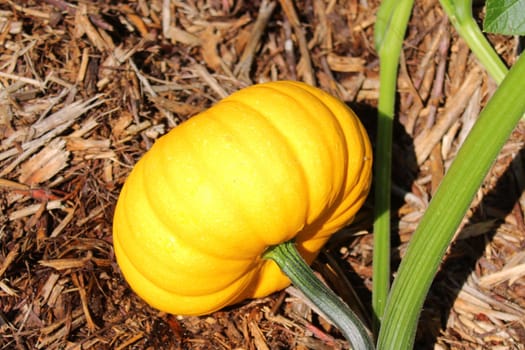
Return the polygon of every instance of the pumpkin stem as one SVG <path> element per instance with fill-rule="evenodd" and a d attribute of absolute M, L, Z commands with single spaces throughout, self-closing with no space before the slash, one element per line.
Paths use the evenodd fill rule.
<path fill-rule="evenodd" d="M 288 241 L 272 247 L 265 252 L 264 258 L 273 260 L 290 279 L 295 286 L 318 308 L 323 317 L 330 321 L 338 327 L 355 350 L 365 350 L 374 349 L 374 346 L 366 328 L 360 320 L 350 308 L 331 290 L 316 277 L 311 269 L 299 253 L 294 241 Z"/>

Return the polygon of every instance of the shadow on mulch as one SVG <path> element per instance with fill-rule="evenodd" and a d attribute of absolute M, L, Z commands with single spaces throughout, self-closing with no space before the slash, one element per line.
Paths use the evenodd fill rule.
<path fill-rule="evenodd" d="M 415 349 L 433 349 L 441 331 L 447 328 L 447 323 L 455 301 L 468 278 L 475 270 L 479 260 L 483 255 L 486 248 L 491 242 L 495 233 L 503 222 L 500 218 L 487 234 L 482 234 L 475 237 L 458 240 L 453 243 L 432 285 L 419 321 L 420 326 L 416 339 Z M 522 166 L 522 161 L 525 157 L 525 149 L 521 149 L 519 153 L 514 156 L 511 163 L 499 179 L 493 189 L 486 194 L 480 204 L 474 208 L 471 223 L 486 221 L 494 218 L 484 213 L 484 207 L 497 201 L 497 208 L 502 211 L 497 216 L 501 218 L 505 217 L 511 213 L 519 202 L 519 197 L 525 189 L 515 178 L 513 171 L 514 166 Z M 458 237 L 470 228 L 468 224 L 459 232 Z"/>
<path fill-rule="evenodd" d="M 373 186 L 365 204 L 349 228 L 349 236 L 344 232 L 337 233 L 329 243 L 325 252 L 319 259 L 323 263 L 329 263 L 330 257 L 336 259 L 335 264 L 339 266 L 337 278 L 348 280 L 351 291 L 345 290 L 332 286 L 338 294 L 345 300 L 371 330 L 374 316 L 371 304 L 372 296 L 369 281 L 365 281 L 360 273 L 354 269 L 350 263 L 342 258 L 337 251 L 338 247 L 350 246 L 357 237 L 352 233 L 361 229 L 373 233 L 374 199 L 375 188 Z M 412 137 L 406 133 L 404 126 L 395 118 L 393 128 L 392 174 L 393 184 L 409 192 L 412 185 L 417 178 L 418 166 Z M 349 105 L 359 117 L 363 124 L 370 138 L 375 156 L 377 152 L 377 128 L 378 112 L 376 107 L 362 103 Z M 395 247 L 400 247 L 401 243 L 398 233 L 399 229 L 399 222 L 396 216 L 400 209 L 405 203 L 404 199 L 393 194 L 391 200 L 391 245 L 393 253 L 398 255 L 392 257 L 392 271 L 396 271 L 401 260 Z M 365 266 L 372 263 L 362 261 Z"/>

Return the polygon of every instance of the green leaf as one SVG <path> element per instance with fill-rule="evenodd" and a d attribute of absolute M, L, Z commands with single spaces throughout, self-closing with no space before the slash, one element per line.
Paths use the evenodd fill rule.
<path fill-rule="evenodd" d="M 486 32 L 509 35 L 525 35 L 525 0 L 487 0 L 486 5 L 486 16 L 483 25 Z"/>
<path fill-rule="evenodd" d="M 472 15 L 472 0 L 439 0 L 451 22 L 455 27 L 458 33 L 467 43 L 471 50 L 493 79 L 499 84 L 502 82 L 508 71 L 506 66 L 490 43 L 484 35 Z"/>

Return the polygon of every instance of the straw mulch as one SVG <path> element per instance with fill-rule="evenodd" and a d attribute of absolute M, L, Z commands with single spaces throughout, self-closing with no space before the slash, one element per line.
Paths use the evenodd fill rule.
<path fill-rule="evenodd" d="M 202 317 L 178 317 L 157 312 L 135 296 L 123 279 L 114 258 L 111 234 L 112 214 L 119 190 L 132 166 L 160 135 L 232 92 L 253 83 L 277 79 L 303 80 L 338 96 L 357 110 L 374 139 L 378 85 L 378 62 L 372 39 L 378 1 L 320 1 L 147 0 L 102 1 L 90 0 L 0 1 L 0 349 L 335 349 L 347 346 L 340 333 L 312 311 L 292 289 Z M 525 186 L 522 123 L 505 146 L 469 211 L 438 275 L 422 312 L 417 341 L 417 349 L 524 349 L 525 337 L 525 195 L 521 195 Z M 496 88 L 443 15 L 436 0 L 419 0 L 406 37 L 399 78 L 398 124 L 395 133 L 394 158 L 393 263 L 395 267 L 439 183 L 484 104 Z M 329 284 L 363 316 L 369 315 L 372 243 L 370 200 L 353 227 L 337 235 L 314 265 Z M 513 38 L 489 37 L 508 64 L 515 62 L 518 44 Z"/>

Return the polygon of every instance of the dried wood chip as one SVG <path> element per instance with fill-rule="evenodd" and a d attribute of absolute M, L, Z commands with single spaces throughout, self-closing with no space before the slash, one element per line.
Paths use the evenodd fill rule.
<path fill-rule="evenodd" d="M 59 138 L 53 140 L 36 155 L 22 165 L 20 172 L 19 181 L 27 184 L 31 186 L 37 184 L 41 183 L 50 179 L 67 166 L 67 163 L 70 153 L 69 151 L 65 150 L 65 146 L 66 142 L 62 139 L 57 139 Z"/>
<path fill-rule="evenodd" d="M 110 148 L 111 142 L 109 139 L 98 140 L 92 139 L 86 139 L 79 137 L 69 137 L 65 140 L 67 140 L 67 145 L 66 149 L 70 151 L 74 151 L 97 150 L 105 150 Z"/>
<path fill-rule="evenodd" d="M 204 61 L 206 62 L 207 66 L 216 71 L 220 71 L 224 65 L 222 60 L 218 52 L 217 47 L 222 40 L 222 37 L 220 33 L 216 32 L 216 28 L 209 26 L 199 35 L 202 49 L 202 53 Z"/>
<path fill-rule="evenodd" d="M 363 72 L 365 67 L 365 60 L 359 57 L 339 56 L 335 54 L 331 53 L 326 56 L 329 67 L 332 70 L 338 72 L 346 72 L 350 73 L 355 72 Z"/>
<path fill-rule="evenodd" d="M 141 332 L 137 334 L 135 334 L 131 336 L 121 344 L 117 347 L 116 346 L 115 350 L 123 350 L 129 347 L 143 338 L 144 338 L 144 334 Z"/>
<path fill-rule="evenodd" d="M 254 340 L 254 344 L 257 350 L 270 350 L 268 346 L 267 345 L 266 340 L 263 333 L 262 332 L 255 321 L 249 321 L 248 324 L 249 329 L 252 336 Z"/>
<path fill-rule="evenodd" d="M 208 71 L 204 66 L 200 65 L 195 65 L 194 68 L 195 72 L 212 88 L 220 98 L 224 98 L 228 96 L 228 92 L 224 90 L 224 89 L 218 82 Z"/>
<path fill-rule="evenodd" d="M 62 231 L 69 223 L 73 219 L 75 211 L 75 208 L 65 208 L 64 210 L 68 213 L 64 219 L 60 222 L 60 224 L 55 227 L 50 235 L 50 237 L 57 237 Z"/>
<path fill-rule="evenodd" d="M 77 287 L 80 297 L 85 318 L 86 318 L 88 328 L 90 332 L 94 331 L 98 328 L 92 319 L 88 304 L 88 299 L 84 283 L 83 275 L 79 273 L 73 273 L 72 278 L 73 284 Z M 89 259 L 91 257 L 89 253 L 88 255 Z"/>
<path fill-rule="evenodd" d="M 184 30 L 175 26 L 170 26 L 165 34 L 166 37 L 174 44 L 178 42 L 186 45 L 193 46 L 206 45 L 204 41 L 203 42 L 203 37 L 199 37 Z M 208 39 L 211 36 L 207 35 Z"/>
<path fill-rule="evenodd" d="M 39 264 L 43 266 L 50 267 L 54 269 L 59 271 L 69 269 L 74 269 L 81 268 L 85 267 L 87 263 L 91 260 L 91 257 L 87 257 L 78 259 L 74 258 L 67 258 L 47 260 L 39 260 Z"/>
<path fill-rule="evenodd" d="M 521 264 L 516 266 L 508 268 L 504 268 L 503 270 L 480 277 L 479 283 L 482 287 L 486 288 L 490 286 L 510 280 L 514 281 L 515 280 L 521 278 L 525 276 L 525 264 Z"/>
<path fill-rule="evenodd" d="M 49 300 L 51 294 L 55 288 L 58 281 L 60 277 L 60 275 L 56 273 L 51 273 L 53 274 L 50 274 L 45 283 L 41 289 L 39 293 L 39 297 L 41 305 L 42 304 L 46 304 Z"/>
<path fill-rule="evenodd" d="M 87 11 L 87 7 L 85 4 L 81 3 L 76 11 L 75 20 L 76 29 L 75 33 L 75 37 L 78 38 L 82 37 L 85 34 L 91 42 L 100 52 L 104 52 L 107 50 L 113 50 L 115 46 L 111 39 L 104 30 L 100 27 L 96 28 L 91 22 Z"/>
<path fill-rule="evenodd" d="M 19 219 L 26 216 L 32 215 L 38 212 L 42 205 L 40 204 L 34 204 L 11 212 L 9 216 L 9 220 L 12 221 Z M 46 210 L 62 209 L 64 208 L 63 204 L 61 200 L 54 200 L 46 203 Z"/>
<path fill-rule="evenodd" d="M 149 31 L 148 27 L 142 18 L 129 6 L 125 4 L 123 4 L 121 8 L 121 9 L 126 15 L 126 17 L 131 24 L 136 28 L 142 37 L 147 37 L 149 33 Z"/>
<path fill-rule="evenodd" d="M 2 290 L 5 294 L 9 296 L 14 297 L 18 296 L 18 294 L 16 290 L 12 288 L 7 284 L 3 281 L 0 280 L 0 290 Z M 0 328 L 1 330 L 2 322 L 5 324 L 8 323 L 3 320 L 5 319 L 2 315 L 1 310 L 0 312 Z"/>
<path fill-rule="evenodd" d="M 476 284 L 470 281 L 465 285 L 464 285 L 458 296 L 459 297 L 474 303 L 484 303 L 481 305 L 490 305 L 491 307 L 522 318 L 525 317 L 525 310 L 518 306 L 510 302 L 504 302 L 478 289 Z"/>
<path fill-rule="evenodd" d="M 36 134 L 43 134 L 38 138 L 22 143 L 20 147 L 15 146 L 8 150 L 0 153 L 0 161 L 16 155 L 16 159 L 14 160 L 0 172 L 0 176 L 4 176 L 14 170 L 16 166 L 25 160 L 43 146 L 47 144 L 53 139 L 63 132 L 75 122 L 75 120 L 88 110 L 105 102 L 98 95 L 84 101 L 77 101 L 64 107 L 41 122 L 37 123 Z M 35 135 L 29 131 L 32 129 L 29 129 L 24 132 L 25 135 Z M 12 144 L 2 145 L 7 148 Z M 24 151 L 20 154 L 20 148 Z"/>
<path fill-rule="evenodd" d="M 71 317 L 64 320 L 59 321 L 52 325 L 41 330 L 42 335 L 40 336 L 36 345 L 36 349 L 49 349 L 51 344 L 66 338 L 71 331 L 76 329 L 82 325 L 86 321 L 85 317 L 82 313 L 82 310 L 76 310 L 72 313 Z M 52 327 L 55 329 L 61 326 L 55 333 L 48 336 L 45 335 L 47 330 Z M 62 324 L 67 323 L 64 325 Z"/>
<path fill-rule="evenodd" d="M 7 73 L 0 71 L 0 77 L 10 79 L 14 81 L 19 82 L 26 84 L 32 85 L 41 89 L 44 89 L 46 86 L 45 82 L 36 79 L 24 77 L 13 74 Z"/>
<path fill-rule="evenodd" d="M 150 99 L 154 104 L 160 108 L 162 108 L 172 112 L 178 115 L 187 117 L 195 114 L 201 111 L 203 108 L 182 102 L 175 101 L 170 99 L 158 96 L 156 97 L 150 97 Z M 125 123 L 125 119 L 120 122 Z"/>
<path fill-rule="evenodd" d="M 0 280 L 7 269 L 8 269 L 11 263 L 15 260 L 19 253 L 20 248 L 20 244 L 15 244 L 9 251 L 7 255 L 0 266 Z"/>
<path fill-rule="evenodd" d="M 457 299 L 454 304 L 454 309 L 458 311 L 462 311 L 468 313 L 466 314 L 472 315 L 483 314 L 490 318 L 498 319 L 504 321 L 515 321 L 520 320 L 520 317 L 515 315 L 499 311 L 494 310 L 490 308 L 480 307 L 482 306 L 470 304 L 461 299 Z"/>
<path fill-rule="evenodd" d="M 475 91 L 470 100 L 461 118 L 462 127 L 460 132 L 457 138 L 457 143 L 456 148 L 459 149 L 465 140 L 474 125 L 481 110 L 481 102 L 482 96 L 480 86 Z M 444 157 L 449 157 L 448 152 L 443 150 Z"/>
<path fill-rule="evenodd" d="M 444 109 L 441 113 L 436 123 L 432 129 L 426 129 L 417 136 L 414 141 L 414 146 L 418 164 L 422 164 L 427 159 L 435 145 L 439 142 L 442 137 L 465 109 L 475 91 L 481 82 L 480 76 L 481 72 L 479 68 L 475 68 L 470 71 L 460 89 L 462 93 L 450 97 L 447 101 Z"/>

